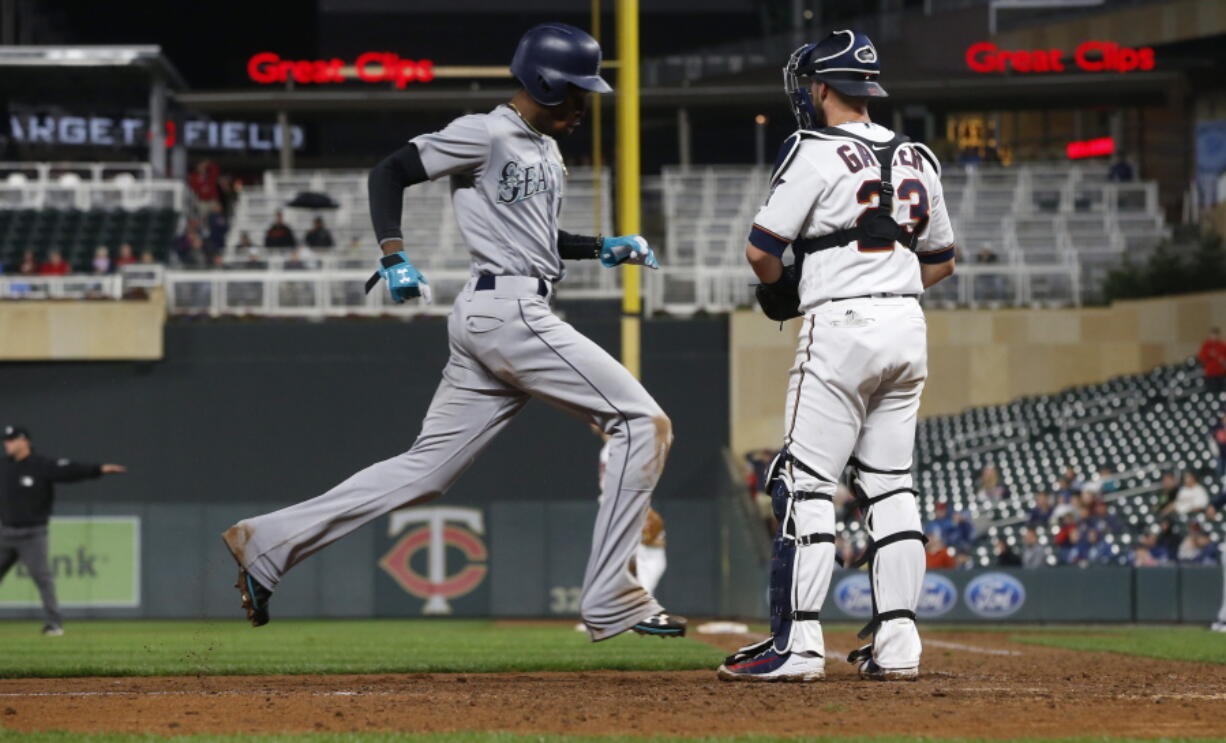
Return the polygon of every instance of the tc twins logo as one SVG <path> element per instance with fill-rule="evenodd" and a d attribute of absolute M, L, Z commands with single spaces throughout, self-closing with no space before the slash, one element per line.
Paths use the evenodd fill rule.
<path fill-rule="evenodd" d="M 549 164 L 542 162 L 527 166 L 511 160 L 505 164 L 500 172 L 498 199 L 499 203 L 508 204 L 519 202 L 554 189 L 555 174 Z"/>
<path fill-rule="evenodd" d="M 408 593 L 426 600 L 422 614 L 450 614 L 452 609 L 447 600 L 468 594 L 480 585 L 489 570 L 483 562 L 487 559 L 487 550 L 479 535 L 484 533 L 482 512 L 478 509 L 454 507 L 410 508 L 391 512 L 388 535 L 393 538 L 411 524 L 420 523 L 425 524 L 404 535 L 380 561 L 379 565 Z M 457 549 L 470 563 L 456 574 L 448 574 L 446 564 L 448 547 Z M 414 555 L 422 549 L 427 549 L 425 562 L 426 574 L 422 575 L 412 565 Z M 447 522 L 459 522 L 460 526 Z"/>

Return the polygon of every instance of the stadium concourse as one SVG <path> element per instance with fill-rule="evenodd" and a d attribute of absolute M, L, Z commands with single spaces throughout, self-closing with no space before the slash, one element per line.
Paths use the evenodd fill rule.
<path fill-rule="evenodd" d="M 28 250 L 37 267 L 52 251 L 62 254 L 75 274 L 98 274 L 92 260 L 103 247 L 115 270 L 124 244 L 133 255 L 166 265 L 167 307 L 174 314 L 317 316 L 443 313 L 468 276 L 467 257 L 454 222 L 446 182 L 425 183 L 405 194 L 406 247 L 430 278 L 438 301 L 434 307 L 396 306 L 363 290 L 372 242 L 364 171 L 266 172 L 260 181 L 218 191 L 218 175 L 193 172 L 189 185 L 151 177 L 147 168 L 90 163 L 0 163 L 0 260 L 6 274 L 38 274 L 21 265 Z M 1042 162 L 1017 165 L 948 165 L 941 176 L 955 230 L 968 253 L 959 256 L 959 272 L 924 298 L 929 307 L 1074 306 L 1098 300 L 1108 271 L 1128 260 L 1143 261 L 1170 233 L 1159 208 L 1154 181 L 1112 182 L 1105 166 Z M 698 311 L 725 312 L 752 303 L 741 255 L 749 222 L 765 188 L 766 169 L 749 166 L 670 166 L 643 181 L 646 233 L 662 258 L 662 270 L 645 276 L 646 311 L 685 315 Z M 562 228 L 582 233 L 611 233 L 611 175 L 579 167 L 571 169 Z M 582 262 L 570 266 L 559 295 L 569 299 L 618 298 L 620 291 L 617 274 Z M 4 280 L 5 292 L 44 296 L 41 283 Z M 291 240 L 267 247 L 264 236 L 279 217 Z M 330 234 L 328 246 L 311 246 L 306 238 L 318 218 Z"/>

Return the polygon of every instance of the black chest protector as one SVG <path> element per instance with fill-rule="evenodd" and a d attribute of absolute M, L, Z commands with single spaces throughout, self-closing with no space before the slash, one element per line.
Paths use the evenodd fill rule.
<path fill-rule="evenodd" d="M 905 135 L 898 135 L 884 143 L 871 140 L 837 127 L 825 127 L 816 133 L 838 138 L 855 140 L 866 146 L 878 161 L 881 173 L 878 205 L 865 213 L 853 227 L 842 229 L 819 237 L 797 239 L 792 246 L 798 254 L 807 254 L 838 247 L 857 241 L 868 241 L 874 243 L 900 243 L 911 250 L 915 249 L 919 235 L 926 225 L 927 217 L 912 229 L 899 225 L 893 217 L 894 186 L 891 179 L 894 154 L 899 146 L 910 141 Z"/>

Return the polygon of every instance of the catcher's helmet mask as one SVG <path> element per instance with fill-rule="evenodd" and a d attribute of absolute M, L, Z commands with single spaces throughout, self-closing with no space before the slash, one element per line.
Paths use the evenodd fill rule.
<path fill-rule="evenodd" d="M 799 126 L 803 129 L 817 129 L 820 120 L 806 80 L 800 79 L 807 77 L 823 82 L 843 95 L 859 98 L 883 98 L 889 95 L 877 81 L 880 73 L 879 57 L 871 41 L 866 35 L 850 30 L 836 30 L 818 44 L 806 44 L 795 50 L 783 70 L 785 88 Z"/>
<path fill-rule="evenodd" d="M 587 92 L 608 93 L 614 89 L 598 74 L 603 54 L 597 41 L 581 29 L 562 23 L 546 23 L 531 28 L 520 38 L 510 66 L 513 75 L 536 102 L 546 106 L 557 106 L 566 99 L 569 84 Z"/>

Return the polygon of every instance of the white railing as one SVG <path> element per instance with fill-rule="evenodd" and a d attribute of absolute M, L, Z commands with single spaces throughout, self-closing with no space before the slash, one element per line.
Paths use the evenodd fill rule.
<path fill-rule="evenodd" d="M 80 210 L 117 208 L 130 211 L 142 208 L 169 208 L 182 213 L 186 204 L 186 185 L 178 181 L 163 180 L 133 181 L 85 181 L 73 183 L 50 181 L 40 181 L 25 183 L 0 182 L 0 208 L 15 209 L 75 209 Z"/>
<path fill-rule="evenodd" d="M 117 274 L 94 276 L 90 275 L 68 276 L 0 276 L 0 300 L 59 299 L 120 299 L 123 295 L 123 278 Z"/>
<path fill-rule="evenodd" d="M 169 311 L 173 314 L 214 316 L 251 315 L 290 317 L 310 317 L 447 315 L 472 273 L 467 269 L 431 271 L 427 276 L 434 296 L 432 305 L 416 300 L 398 304 L 392 302 L 382 283 L 366 295 L 363 288 L 374 268 L 323 270 L 263 269 L 247 270 L 171 270 L 164 274 Z M 616 299 L 621 295 L 617 288 L 572 286 L 565 280 L 556 287 L 560 296 L 571 299 Z"/>

